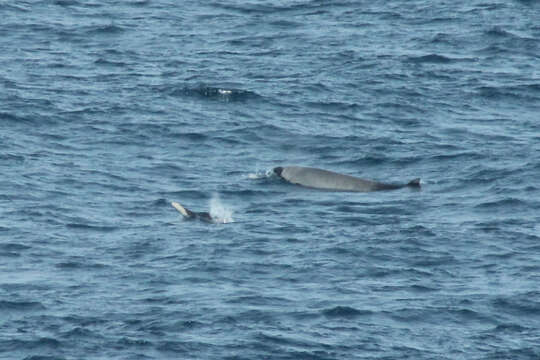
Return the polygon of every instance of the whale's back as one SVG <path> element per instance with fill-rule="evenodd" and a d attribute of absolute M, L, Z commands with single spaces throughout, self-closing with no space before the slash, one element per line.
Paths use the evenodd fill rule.
<path fill-rule="evenodd" d="M 326 170 L 315 168 L 295 166 L 290 166 L 286 167 L 283 167 L 280 176 L 286 180 L 292 183 L 308 187 L 327 190 L 354 191 L 371 191 L 378 190 L 379 183 L 372 181 L 362 179 L 347 175 L 341 174 Z"/>

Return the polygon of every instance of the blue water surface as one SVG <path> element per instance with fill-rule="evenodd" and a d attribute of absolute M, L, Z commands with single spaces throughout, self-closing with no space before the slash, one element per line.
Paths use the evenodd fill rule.
<path fill-rule="evenodd" d="M 187 1 L 147 0 L 29 0 L 0 2 L 0 359 L 540 359 L 540 2 L 501 0 L 443 1 L 410 0 L 371 1 L 263 0 Z M 400 183 L 420 176 L 423 189 L 364 193 L 323 192 L 286 183 L 270 173 L 273 167 L 293 164 L 318 167 L 375 180 Z M 214 224 L 186 220 L 169 204 L 176 200 L 192 210 L 231 214 L 234 223 Z"/>

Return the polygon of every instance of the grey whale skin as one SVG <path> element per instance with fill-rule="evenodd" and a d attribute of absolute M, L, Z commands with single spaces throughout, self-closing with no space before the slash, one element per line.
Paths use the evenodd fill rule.
<path fill-rule="evenodd" d="M 384 183 L 363 179 L 348 175 L 336 173 L 331 171 L 316 168 L 296 166 L 288 166 L 284 167 L 277 167 L 273 169 L 274 173 L 285 180 L 291 183 L 311 188 L 333 191 L 366 192 L 397 189 L 407 187 L 420 188 L 420 178 L 415 179 L 405 184 L 392 184 Z"/>

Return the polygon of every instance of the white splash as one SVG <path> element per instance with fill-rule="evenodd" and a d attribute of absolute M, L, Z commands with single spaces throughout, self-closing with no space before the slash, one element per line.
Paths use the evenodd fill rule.
<path fill-rule="evenodd" d="M 272 176 L 273 172 L 273 170 L 271 169 L 269 170 L 264 170 L 258 171 L 254 173 L 249 173 L 247 176 L 248 179 L 254 180 L 266 178 Z"/>
<path fill-rule="evenodd" d="M 234 222 L 233 216 L 233 210 L 229 207 L 224 205 L 221 201 L 218 193 L 214 193 L 211 198 L 209 202 L 210 214 L 213 219 L 220 223 L 229 223 Z"/>

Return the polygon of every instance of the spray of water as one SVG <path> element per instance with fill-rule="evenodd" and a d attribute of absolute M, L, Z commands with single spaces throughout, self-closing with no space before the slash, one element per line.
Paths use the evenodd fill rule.
<path fill-rule="evenodd" d="M 210 215 L 220 223 L 229 223 L 234 222 L 233 215 L 233 210 L 229 207 L 223 204 L 218 194 L 215 192 L 209 202 Z"/>
<path fill-rule="evenodd" d="M 273 174 L 273 170 L 271 169 L 267 170 L 260 170 L 254 173 L 249 173 L 247 176 L 248 179 L 256 180 L 259 179 L 268 178 L 272 176 Z"/>

